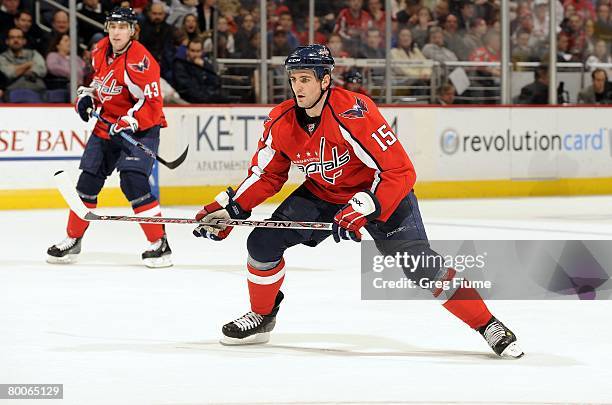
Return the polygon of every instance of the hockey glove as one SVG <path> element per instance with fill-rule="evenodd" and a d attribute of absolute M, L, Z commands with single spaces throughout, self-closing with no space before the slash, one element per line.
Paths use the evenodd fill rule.
<path fill-rule="evenodd" d="M 213 222 L 219 219 L 225 220 L 230 219 L 247 219 L 251 213 L 242 209 L 239 204 L 233 200 L 235 193 L 230 187 L 226 191 L 222 192 L 215 197 L 215 201 L 206 205 L 196 214 L 195 219 L 204 222 Z M 225 239 L 233 229 L 233 226 L 221 225 L 207 225 L 203 224 L 194 229 L 193 234 L 197 237 L 202 237 L 211 239 L 215 241 L 219 241 Z"/>
<path fill-rule="evenodd" d="M 138 121 L 134 118 L 130 116 L 121 116 L 117 121 L 117 122 L 110 127 L 109 133 L 112 137 L 122 132 L 129 136 L 133 136 L 135 132 L 137 132 L 139 126 Z"/>
<path fill-rule="evenodd" d="M 84 122 L 88 122 L 90 118 L 90 114 L 89 110 L 95 110 L 94 99 L 94 88 L 81 86 L 77 90 L 77 99 L 75 105 L 75 109 L 81 118 Z"/>
<path fill-rule="evenodd" d="M 360 243 L 362 235 L 360 229 L 370 220 L 377 218 L 380 214 L 381 210 L 380 205 L 375 195 L 368 190 L 355 194 L 350 200 L 334 217 L 334 222 L 332 226 L 332 230 L 334 241 L 338 243 L 341 239 L 348 240 L 350 239 Z"/>

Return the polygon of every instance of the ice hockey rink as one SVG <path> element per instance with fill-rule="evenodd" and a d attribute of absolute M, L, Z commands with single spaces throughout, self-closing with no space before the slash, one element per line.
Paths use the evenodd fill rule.
<path fill-rule="evenodd" d="M 28 211 L 0 211 L 3 247 L 0 263 L 0 383 L 63 383 L 65 399 L 51 403 L 88 404 L 323 404 L 476 403 L 481 404 L 612 403 L 611 301 L 489 301 L 491 311 L 517 333 L 526 355 L 520 360 L 501 360 L 494 355 L 482 338 L 432 301 L 364 301 L 360 299 L 359 245 L 350 241 L 337 245 L 329 239 L 317 249 L 299 246 L 288 251 L 284 301 L 269 345 L 229 347 L 218 344 L 221 326 L 249 310 L 245 276 L 245 241 L 249 229 L 237 229 L 222 243 L 193 238 L 190 225 L 167 226 L 175 266 L 170 269 L 146 270 L 138 258 L 145 245 L 139 226 L 128 223 L 94 223 L 87 233 L 78 265 L 46 265 L 46 247 L 64 236 L 66 210 L 36 210 Z M 430 239 L 612 239 L 612 197 L 606 197 L 553 198 L 421 201 L 421 208 Z M 197 207 L 171 207 L 164 210 L 166 216 L 192 216 Z M 264 204 L 253 216 L 262 219 L 275 208 Z M 43 400 L 2 402 L 42 404 Z M 116 207 L 105 211 L 129 212 Z"/>

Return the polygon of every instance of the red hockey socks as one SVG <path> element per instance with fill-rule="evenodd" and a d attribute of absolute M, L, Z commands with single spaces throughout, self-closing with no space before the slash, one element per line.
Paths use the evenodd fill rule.
<path fill-rule="evenodd" d="M 455 292 L 443 305 L 447 310 L 470 326 L 473 329 L 477 329 L 487 323 L 492 316 L 478 291 L 473 288 L 460 287 Z M 443 281 L 449 281 L 453 279 L 457 271 L 450 267 Z M 441 290 L 436 290 L 433 295 L 436 297 L 441 293 Z"/>
<path fill-rule="evenodd" d="M 90 223 L 80 218 L 71 210 L 70 211 L 67 226 L 67 235 L 71 238 L 79 238 L 83 236 L 88 227 Z M 96 208 L 97 204 L 83 201 L 86 207 L 92 209 Z"/>
<path fill-rule="evenodd" d="M 284 280 L 285 270 L 284 271 L 285 263 L 283 258 L 274 268 L 268 270 L 258 270 L 247 263 L 248 273 L 248 286 L 252 311 L 261 315 L 269 315 L 274 307 L 276 297 Z"/>
<path fill-rule="evenodd" d="M 144 232 L 148 241 L 152 243 L 160 239 L 165 234 L 164 228 L 162 224 L 145 224 L 141 223 L 140 225 Z M 156 216 L 161 216 L 161 209 L 158 201 L 156 200 L 138 207 L 133 207 L 133 210 L 136 215 L 141 216 L 149 217 Z"/>

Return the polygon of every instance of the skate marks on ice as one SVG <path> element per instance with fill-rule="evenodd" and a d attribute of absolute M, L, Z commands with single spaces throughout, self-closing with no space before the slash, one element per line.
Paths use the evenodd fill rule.
<path fill-rule="evenodd" d="M 529 367 L 565 367 L 582 365 L 582 363 L 570 357 L 547 353 L 529 353 L 523 358 L 516 360 L 501 359 L 486 348 L 481 351 L 456 350 L 425 348 L 398 340 L 375 335 L 357 334 L 313 333 L 273 333 L 270 343 L 262 345 L 222 346 L 217 339 L 186 342 L 167 340 L 115 337 L 97 337 L 58 332 L 46 332 L 50 334 L 82 340 L 94 341 L 89 343 L 77 343 L 73 345 L 56 347 L 50 350 L 57 352 L 123 352 L 157 354 L 181 354 L 192 355 L 196 352 L 200 352 L 204 355 L 216 355 L 224 357 L 249 358 L 267 357 L 273 355 L 296 356 L 296 357 L 325 356 L 368 358 L 422 359 L 443 364 L 481 364 L 486 361 L 494 361 Z"/>

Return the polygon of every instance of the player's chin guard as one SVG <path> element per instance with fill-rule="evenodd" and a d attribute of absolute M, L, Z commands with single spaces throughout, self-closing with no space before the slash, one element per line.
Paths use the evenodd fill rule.
<path fill-rule="evenodd" d="M 133 34 L 135 29 L 135 25 L 137 22 L 137 16 L 132 8 L 120 7 L 115 7 L 107 16 L 105 22 L 105 29 L 108 33 L 108 27 L 110 22 L 124 22 L 128 23 L 131 29 Z"/>
<path fill-rule="evenodd" d="M 286 59 L 284 64 L 288 75 L 294 70 L 312 70 L 319 81 L 323 79 L 325 75 L 330 75 L 334 68 L 335 62 L 328 47 L 323 45 L 315 44 L 297 47 Z M 312 106 L 305 108 L 307 109 L 311 108 L 318 103 L 327 89 L 321 89 L 321 94 Z"/>
<path fill-rule="evenodd" d="M 241 206 L 233 200 L 235 193 L 232 188 L 228 188 L 227 190 L 218 194 L 213 202 L 206 205 L 196 214 L 195 219 L 204 222 L 213 223 L 217 220 L 240 219 L 248 219 L 251 213 L 243 210 Z M 206 238 L 216 241 L 220 241 L 226 238 L 234 227 L 225 225 L 203 224 L 195 228 L 193 232 L 194 236 Z"/>
<path fill-rule="evenodd" d="M 381 211 L 380 203 L 374 194 L 368 190 L 356 193 L 344 207 L 334 216 L 334 220 L 332 228 L 333 239 L 338 243 L 342 240 L 352 240 L 357 242 L 361 242 L 361 228 L 366 225 L 367 221 L 375 219 L 380 215 Z"/>

